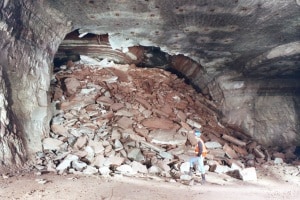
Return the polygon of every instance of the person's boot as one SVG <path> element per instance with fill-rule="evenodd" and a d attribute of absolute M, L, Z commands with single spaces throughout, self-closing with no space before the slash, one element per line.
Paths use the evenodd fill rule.
<path fill-rule="evenodd" d="M 200 183 L 205 184 L 206 183 L 205 174 L 201 174 L 202 180 L 202 182 Z"/>

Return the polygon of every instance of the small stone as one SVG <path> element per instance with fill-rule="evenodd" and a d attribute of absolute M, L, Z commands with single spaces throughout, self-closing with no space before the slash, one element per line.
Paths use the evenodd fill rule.
<path fill-rule="evenodd" d="M 81 161 L 75 160 L 73 160 L 71 165 L 73 166 L 71 167 L 78 171 L 82 171 L 87 165 L 86 163 Z"/>
<path fill-rule="evenodd" d="M 119 166 L 123 164 L 125 160 L 125 158 L 116 156 L 112 156 L 108 158 L 107 159 L 105 163 L 105 164 L 110 163 L 110 165 L 115 165 Z"/>
<path fill-rule="evenodd" d="M 89 147 L 90 145 L 93 149 L 95 154 L 99 154 L 103 153 L 105 149 L 104 148 L 102 142 L 98 141 L 90 140 L 89 143 Z"/>
<path fill-rule="evenodd" d="M 169 172 L 171 169 L 167 162 L 163 161 L 159 160 L 161 161 L 158 161 L 156 165 L 161 169 L 163 170 L 161 171 Z"/>
<path fill-rule="evenodd" d="M 87 152 L 87 155 L 84 157 L 91 163 L 94 159 L 94 157 L 95 153 L 92 147 L 88 146 L 87 145 L 84 149 L 85 152 Z"/>
<path fill-rule="evenodd" d="M 121 133 L 117 130 L 119 129 L 113 129 L 111 135 L 111 139 L 113 140 L 122 138 L 121 137 Z"/>
<path fill-rule="evenodd" d="M 228 172 L 229 170 L 230 172 L 230 168 L 228 166 L 220 165 L 216 165 L 216 167 L 214 171 L 215 172 L 219 174 L 223 174 Z"/>
<path fill-rule="evenodd" d="M 58 170 L 60 174 L 64 172 L 66 170 L 71 167 L 71 162 L 74 161 L 78 160 L 79 159 L 78 156 L 77 156 L 70 154 L 56 167 L 57 172 Z"/>
<path fill-rule="evenodd" d="M 96 90 L 94 89 L 96 88 L 87 88 L 89 89 L 85 88 L 83 89 L 81 89 L 80 93 L 86 95 Z"/>
<path fill-rule="evenodd" d="M 70 96 L 76 93 L 78 88 L 80 87 L 80 83 L 76 78 L 72 77 L 70 78 L 66 78 L 64 82 L 66 87 L 67 96 Z"/>
<path fill-rule="evenodd" d="M 230 169 L 231 170 L 242 170 L 242 168 L 238 165 L 236 163 L 232 163 Z"/>
<path fill-rule="evenodd" d="M 125 109 L 120 109 L 122 110 L 118 110 L 115 114 L 117 116 L 121 116 L 130 117 L 134 116 L 132 115 L 134 114 L 129 111 Z"/>
<path fill-rule="evenodd" d="M 119 141 L 121 140 L 116 139 L 114 143 L 114 145 L 115 151 L 119 151 L 123 149 L 123 146 L 121 142 Z"/>
<path fill-rule="evenodd" d="M 106 163 L 106 157 L 105 159 L 104 155 L 99 155 L 95 156 L 93 163 L 91 165 L 99 168 L 103 166 L 104 166 L 105 161 Z"/>
<path fill-rule="evenodd" d="M 3 174 L 2 174 L 2 178 L 5 179 L 7 179 L 11 176 Z"/>
<path fill-rule="evenodd" d="M 134 172 L 144 173 L 144 174 L 148 173 L 148 170 L 146 166 L 138 162 L 134 161 L 130 164 Z"/>
<path fill-rule="evenodd" d="M 283 164 L 284 163 L 282 158 L 278 158 L 278 157 L 274 159 L 274 164 Z"/>
<path fill-rule="evenodd" d="M 161 173 L 162 170 L 157 166 L 151 166 L 148 170 L 149 173 L 152 174 L 156 174 L 156 175 Z"/>
<path fill-rule="evenodd" d="M 224 158 L 225 156 L 225 151 L 222 149 L 210 149 L 208 155 L 212 154 L 210 155 L 212 155 L 216 158 Z"/>
<path fill-rule="evenodd" d="M 181 164 L 180 167 L 180 172 L 183 173 L 188 173 L 190 170 L 190 163 L 189 162 L 185 162 Z"/>
<path fill-rule="evenodd" d="M 40 184 L 46 184 L 48 181 L 45 179 L 38 179 L 34 180 L 36 181 Z"/>
<path fill-rule="evenodd" d="M 254 167 L 249 167 L 251 168 L 246 168 L 242 170 L 240 170 L 241 179 L 244 181 L 257 181 L 257 175 L 256 171 Z"/>
<path fill-rule="evenodd" d="M 76 141 L 74 145 L 74 148 L 79 150 L 79 149 L 83 148 L 86 144 L 88 140 L 88 137 L 84 135 L 84 136 L 79 137 Z"/>
<path fill-rule="evenodd" d="M 52 132 L 59 135 L 67 137 L 68 135 L 68 129 L 62 125 L 56 124 L 52 124 L 51 127 Z"/>
<path fill-rule="evenodd" d="M 211 142 L 205 142 L 205 145 L 207 149 L 217 149 L 220 148 L 218 149 L 222 148 L 222 146 L 219 142 L 213 141 L 209 141 Z"/>
<path fill-rule="evenodd" d="M 104 96 L 99 96 L 101 97 L 97 98 L 96 102 L 99 104 L 102 104 L 108 106 L 112 105 L 114 102 L 110 97 Z"/>
<path fill-rule="evenodd" d="M 46 167 L 45 166 L 41 165 L 35 165 L 35 169 L 36 167 L 38 170 L 42 170 Z"/>
<path fill-rule="evenodd" d="M 124 104 L 122 103 L 115 103 L 113 104 L 112 104 L 110 108 L 114 111 L 120 110 L 120 109 L 124 108 Z"/>
<path fill-rule="evenodd" d="M 60 140 L 52 138 L 45 138 L 43 141 L 43 149 L 46 150 L 57 150 L 61 148 L 60 146 L 64 143 Z"/>
<path fill-rule="evenodd" d="M 90 175 L 92 175 L 98 173 L 98 169 L 94 167 L 88 165 L 86 168 L 86 169 L 83 170 L 83 174 Z"/>
<path fill-rule="evenodd" d="M 109 167 L 105 166 L 104 167 L 100 167 L 99 169 L 99 173 L 104 176 L 105 176 L 109 175 L 111 171 L 110 171 Z"/>
<path fill-rule="evenodd" d="M 135 148 L 131 149 L 128 153 L 128 158 L 132 160 L 138 161 L 138 162 L 142 161 L 146 160 L 145 159 L 139 148 Z"/>
<path fill-rule="evenodd" d="M 226 143 L 223 147 L 223 149 L 228 157 L 231 159 L 235 159 L 239 157 L 238 156 L 236 152 Z"/>
<path fill-rule="evenodd" d="M 190 119 L 187 119 L 186 123 L 190 125 L 192 127 L 199 129 L 202 127 L 199 123 L 194 121 Z"/>
<path fill-rule="evenodd" d="M 177 112 L 177 116 L 181 121 L 185 122 L 187 117 L 185 113 L 181 111 L 179 111 Z"/>
<path fill-rule="evenodd" d="M 150 132 L 149 135 L 148 135 L 151 140 L 152 143 L 163 145 L 184 145 L 186 142 L 187 141 L 187 137 L 181 134 L 180 134 L 173 130 L 168 130 L 158 129 Z"/>
<path fill-rule="evenodd" d="M 141 97 L 137 97 L 134 99 L 144 107 L 149 110 L 151 110 L 152 106 L 147 102 L 148 101 Z"/>
<path fill-rule="evenodd" d="M 180 180 L 187 181 L 188 181 L 192 180 L 192 176 L 184 174 L 180 176 Z"/>
<path fill-rule="evenodd" d="M 159 151 L 159 156 L 163 157 L 162 158 L 171 160 L 175 157 L 170 153 L 161 151 L 160 153 Z"/>
<path fill-rule="evenodd" d="M 127 117 L 124 117 L 120 118 L 117 122 L 118 126 L 124 129 L 127 129 L 132 128 L 132 124 L 135 122 L 133 120 Z"/>
<path fill-rule="evenodd" d="M 130 165 L 123 164 L 125 165 L 122 165 L 116 168 L 116 170 L 120 172 L 122 174 L 126 174 L 130 175 L 131 174 L 135 174 L 136 172 L 135 173 Z"/>
<path fill-rule="evenodd" d="M 162 118 L 150 118 L 143 120 L 142 123 L 145 127 L 152 128 L 167 130 L 170 130 L 174 128 L 175 126 L 174 122 L 170 120 Z"/>

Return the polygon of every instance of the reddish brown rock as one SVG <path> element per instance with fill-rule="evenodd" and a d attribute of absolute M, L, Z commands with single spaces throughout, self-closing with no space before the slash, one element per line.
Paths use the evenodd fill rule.
<path fill-rule="evenodd" d="M 160 107 L 160 110 L 165 113 L 169 115 L 171 115 L 173 112 L 173 110 L 171 106 L 167 104 L 164 104 L 164 105 Z"/>
<path fill-rule="evenodd" d="M 68 129 L 62 125 L 56 124 L 52 124 L 51 127 L 52 132 L 59 135 L 67 137 L 68 135 Z"/>
<path fill-rule="evenodd" d="M 133 120 L 127 117 L 124 117 L 120 118 L 117 122 L 118 126 L 124 129 L 128 129 L 133 127 L 132 126 L 134 122 Z"/>
<path fill-rule="evenodd" d="M 135 128 L 134 131 L 139 135 L 145 138 L 146 138 L 147 141 L 149 131 L 145 128 Z"/>
<path fill-rule="evenodd" d="M 110 97 L 105 96 L 101 96 L 97 98 L 96 101 L 98 104 L 102 104 L 108 106 L 112 105 L 114 102 Z"/>
<path fill-rule="evenodd" d="M 91 105 L 87 105 L 85 108 L 86 111 L 95 111 L 99 109 L 99 104 L 89 104 Z"/>
<path fill-rule="evenodd" d="M 157 116 L 162 116 L 166 117 L 170 116 L 168 114 L 160 110 L 156 109 L 152 109 L 153 113 L 155 113 L 159 115 Z"/>
<path fill-rule="evenodd" d="M 73 147 L 78 150 L 82 149 L 86 144 L 88 140 L 88 136 L 84 135 L 85 136 L 78 137 Z"/>
<path fill-rule="evenodd" d="M 149 111 L 152 107 L 146 100 L 140 97 L 136 97 L 135 100 L 147 109 L 149 109 Z"/>
<path fill-rule="evenodd" d="M 183 112 L 179 110 L 176 114 L 176 115 L 181 121 L 185 122 L 187 118 L 186 114 Z"/>
<path fill-rule="evenodd" d="M 129 82 L 128 78 L 128 74 L 126 73 L 125 72 L 113 67 L 109 67 L 111 68 L 107 68 L 107 70 L 111 71 L 113 74 L 117 76 L 119 81 L 122 82 Z"/>
<path fill-rule="evenodd" d="M 223 134 L 222 138 L 237 145 L 242 146 L 242 147 L 246 146 L 246 142 L 240 140 L 231 136 L 224 134 Z"/>
<path fill-rule="evenodd" d="M 152 143 L 163 145 L 183 145 L 185 144 L 187 140 L 187 136 L 183 134 L 177 132 L 173 130 L 161 130 L 157 129 L 159 130 L 154 130 L 149 133 L 149 138 L 150 138 Z"/>
<path fill-rule="evenodd" d="M 251 153 L 259 146 L 255 143 L 249 144 L 248 138 L 235 137 L 234 131 L 229 131 L 218 122 L 218 114 L 211 109 L 213 105 L 200 94 L 196 93 L 190 86 L 185 85 L 183 80 L 177 78 L 177 76 L 163 70 L 155 69 L 143 69 L 133 67 L 117 68 L 94 69 L 86 67 L 79 67 L 75 65 L 67 74 L 60 73 L 60 80 L 68 79 L 72 80 L 76 79 L 80 84 L 75 88 L 76 92 L 69 96 L 65 96 L 66 100 L 62 100 L 61 108 L 64 112 L 63 118 L 66 120 L 64 124 L 73 137 L 69 137 L 65 130 L 60 127 L 52 127 L 52 131 L 64 137 L 59 138 L 63 143 L 63 148 L 67 149 L 80 157 L 88 165 L 100 167 L 109 162 L 107 158 L 121 157 L 119 164 L 128 159 L 129 150 L 133 148 L 140 149 L 143 155 L 149 160 L 154 160 L 158 161 L 162 158 L 172 157 L 172 153 L 178 156 L 179 160 L 186 158 L 189 152 L 194 153 L 193 145 L 197 144 L 192 129 L 199 128 L 203 132 L 202 137 L 206 141 L 218 141 L 224 149 L 214 149 L 209 152 L 206 160 L 213 160 L 221 165 L 226 163 L 230 165 L 233 161 L 247 163 L 242 157 Z M 58 89 L 54 95 L 59 101 L 63 92 Z M 255 160 L 255 165 L 259 162 L 264 162 L 264 159 L 252 156 Z M 72 91 L 72 81 L 70 81 L 70 91 Z M 88 152 L 90 159 L 86 159 Z M 168 152 L 162 155 L 162 151 Z M 73 70 L 74 74 L 69 74 Z M 82 89 L 80 93 L 78 88 Z"/>
<path fill-rule="evenodd" d="M 116 111 L 121 109 L 125 107 L 123 103 L 113 103 L 110 108 L 113 110 L 111 111 Z"/>
<path fill-rule="evenodd" d="M 145 127 L 158 129 L 162 129 L 169 130 L 174 128 L 175 126 L 175 125 L 171 120 L 159 118 L 150 118 L 148 119 L 144 119 L 142 122 L 142 123 Z"/>
<path fill-rule="evenodd" d="M 71 96 L 71 95 L 75 94 L 80 87 L 81 86 L 79 80 L 75 79 L 77 78 L 72 77 L 70 78 L 66 78 L 64 82 L 66 87 L 66 94 L 67 96 Z"/>
<path fill-rule="evenodd" d="M 180 122 L 181 126 L 188 131 L 192 131 L 193 129 L 189 126 L 190 125 L 184 122 Z"/>
<path fill-rule="evenodd" d="M 245 156 L 249 154 L 245 148 L 234 145 L 231 147 L 239 154 L 243 156 Z"/>
<path fill-rule="evenodd" d="M 182 101 L 180 101 L 176 103 L 175 102 L 175 106 L 177 109 L 184 110 L 187 108 L 188 102 L 186 101 L 180 100 Z"/>
<path fill-rule="evenodd" d="M 54 92 L 53 96 L 52 101 L 60 100 L 63 95 L 63 90 L 61 88 L 57 87 L 54 88 Z"/>
<path fill-rule="evenodd" d="M 111 111 L 107 111 L 109 112 L 104 112 L 101 116 L 101 117 L 106 119 L 110 119 L 114 117 L 114 113 Z"/>
<path fill-rule="evenodd" d="M 231 159 L 237 159 L 238 157 L 238 156 L 234 150 L 226 143 L 223 147 L 223 149 L 228 157 Z"/>

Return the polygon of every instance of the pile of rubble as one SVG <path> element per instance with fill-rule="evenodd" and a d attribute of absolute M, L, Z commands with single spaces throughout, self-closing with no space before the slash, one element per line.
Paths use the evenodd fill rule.
<path fill-rule="evenodd" d="M 61 70 L 56 73 L 52 83 L 53 90 L 52 103 L 55 108 L 54 115 L 51 121 L 51 131 L 48 137 L 43 139 L 43 152 L 38 152 L 36 168 L 42 171 L 50 171 L 61 174 L 65 173 L 84 174 L 99 174 L 105 176 L 112 176 L 116 174 L 143 176 L 156 175 L 176 180 L 188 180 L 189 165 L 188 160 L 193 154 L 193 148 L 195 141 L 193 134 L 193 129 L 201 129 L 203 138 L 209 151 L 206 161 L 207 170 L 218 173 L 229 173 L 243 180 L 256 180 L 255 164 L 270 159 L 268 153 L 253 141 L 236 131 L 224 127 L 218 121 L 218 115 L 215 111 L 215 105 L 175 75 L 160 69 L 150 69 L 138 68 L 133 65 L 115 65 L 111 67 L 103 67 L 95 65 L 85 65 L 80 62 L 76 63 L 69 61 L 66 66 L 61 66 Z"/>

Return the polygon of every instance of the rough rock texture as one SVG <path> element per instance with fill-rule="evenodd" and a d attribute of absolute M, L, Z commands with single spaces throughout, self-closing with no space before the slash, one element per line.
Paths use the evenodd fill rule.
<path fill-rule="evenodd" d="M 50 64 L 61 40 L 64 36 L 64 31 L 70 30 L 70 26 L 67 25 L 64 17 L 51 8 L 41 11 L 40 3 L 33 6 L 30 1 L 1 1 L 0 42 L 1 54 L 0 59 L 1 79 L 1 128 L 0 143 L 1 147 L 0 152 L 1 158 L 0 165 L 20 164 L 20 157 L 27 160 L 27 152 L 29 152 L 29 156 L 42 148 L 41 141 L 42 135 L 47 135 L 49 131 L 49 120 L 52 118 L 49 111 L 47 90 L 49 90 L 51 71 Z M 58 27 L 62 27 L 62 31 L 57 31 Z"/>
<path fill-rule="evenodd" d="M 209 97 L 223 116 L 223 122 L 237 128 L 265 145 L 299 145 L 299 102 L 299 59 L 300 55 L 299 40 L 299 0 L 237 0 L 233 1 L 213 0 L 189 0 L 185 1 L 175 0 L 135 0 L 88 1 L 68 0 L 62 1 L 0 0 L 0 36 L 1 102 L 0 166 L 20 163 L 22 159 L 13 156 L 17 152 L 23 159 L 42 148 L 41 138 L 49 133 L 49 123 L 51 115 L 47 93 L 49 89 L 51 73 L 51 63 L 60 43 L 69 32 L 78 29 L 82 38 L 86 33 L 107 34 L 112 48 L 126 53 L 129 47 L 136 45 L 161 47 L 161 49 L 171 55 L 184 54 L 199 63 L 178 61 L 179 65 L 174 64 L 171 68 L 186 77 L 188 81 Z"/>
<path fill-rule="evenodd" d="M 111 67 L 104 67 L 100 65 L 85 65 L 81 59 L 69 68 L 61 66 L 52 80 L 52 100 L 57 109 L 51 123 L 50 137 L 43 138 L 43 152 L 37 152 L 35 168 L 41 173 L 52 171 L 62 174 L 66 173 L 83 174 L 99 174 L 103 176 L 112 176 L 119 174 L 142 176 L 151 176 L 155 174 L 164 178 L 182 182 L 200 179 L 189 172 L 190 168 L 189 160 L 194 154 L 194 147 L 196 140 L 191 130 L 197 128 L 202 130 L 202 136 L 208 152 L 205 162 L 205 170 L 221 174 L 227 174 L 245 181 L 257 180 L 256 171 L 254 167 L 258 167 L 267 162 L 271 164 L 287 162 L 297 164 L 296 155 L 287 152 L 281 153 L 264 148 L 249 137 L 238 138 L 230 128 L 221 125 L 218 119 L 218 112 L 210 109 L 209 101 L 201 93 L 197 93 L 193 88 L 175 75 L 162 69 L 138 68 L 134 65 L 115 65 Z M 145 82 L 151 82 L 155 83 L 151 89 L 145 86 Z M 77 91 L 70 96 L 68 91 L 75 87 Z M 74 84 L 69 84 L 72 78 Z M 70 85 L 65 87 L 66 82 Z"/>

